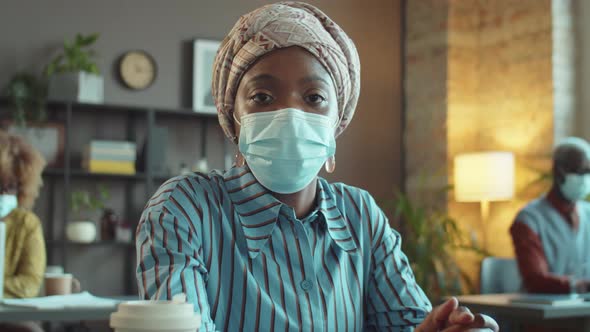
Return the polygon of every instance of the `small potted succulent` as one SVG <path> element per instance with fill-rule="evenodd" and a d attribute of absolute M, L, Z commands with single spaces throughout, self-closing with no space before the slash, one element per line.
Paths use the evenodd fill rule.
<path fill-rule="evenodd" d="M 49 79 L 49 85 L 48 98 L 51 100 L 70 100 L 79 102 L 100 103 L 104 102 L 104 82 L 97 65 L 93 59 L 94 51 L 88 48 L 94 44 L 98 38 L 99 34 L 93 34 L 85 36 L 78 33 L 73 41 L 64 41 L 62 53 L 58 54 L 45 68 L 45 74 Z"/>
<path fill-rule="evenodd" d="M 66 233 L 67 239 L 73 242 L 86 243 L 95 242 L 97 234 L 96 223 L 93 221 L 99 212 L 105 209 L 105 202 L 109 199 L 110 195 L 106 188 L 103 186 L 99 186 L 99 191 L 98 195 L 94 195 L 90 192 L 85 190 L 76 191 L 72 192 L 70 199 L 70 206 L 72 221 L 69 222 L 66 228 Z"/>

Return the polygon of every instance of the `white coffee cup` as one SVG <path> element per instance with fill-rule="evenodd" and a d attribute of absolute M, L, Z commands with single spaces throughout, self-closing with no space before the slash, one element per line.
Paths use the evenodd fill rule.
<path fill-rule="evenodd" d="M 201 326 L 201 319 L 200 315 L 194 312 L 194 307 L 192 303 L 186 303 L 186 297 L 182 293 L 181 296 L 175 296 L 172 301 L 130 301 L 119 304 L 117 312 L 111 314 L 110 321 L 110 326 L 116 332 L 194 332 Z"/>

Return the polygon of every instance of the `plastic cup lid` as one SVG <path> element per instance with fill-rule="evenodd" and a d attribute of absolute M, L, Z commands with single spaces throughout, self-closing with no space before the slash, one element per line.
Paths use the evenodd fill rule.
<path fill-rule="evenodd" d="M 118 307 L 118 311 L 111 314 L 110 325 L 113 328 L 138 329 L 154 331 L 195 330 L 201 325 L 201 319 L 200 315 L 195 313 L 193 304 L 179 301 L 130 301 L 121 303 Z"/>
<path fill-rule="evenodd" d="M 46 278 L 73 278 L 73 275 L 69 273 L 45 273 L 44 276 Z"/>

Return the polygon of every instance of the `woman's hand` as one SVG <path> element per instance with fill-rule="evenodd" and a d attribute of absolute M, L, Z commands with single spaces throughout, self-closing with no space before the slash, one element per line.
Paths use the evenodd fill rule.
<path fill-rule="evenodd" d="M 489 316 L 478 314 L 473 315 L 467 307 L 460 307 L 457 298 L 451 298 L 444 303 L 436 307 L 426 318 L 423 323 L 418 326 L 415 331 L 420 332 L 499 332 L 499 325 Z"/>

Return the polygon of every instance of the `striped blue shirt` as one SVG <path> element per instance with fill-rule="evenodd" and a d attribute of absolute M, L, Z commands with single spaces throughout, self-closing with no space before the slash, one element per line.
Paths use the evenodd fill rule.
<path fill-rule="evenodd" d="M 389 227 L 386 217 L 366 191 L 339 183 L 330 184 L 324 179 L 318 178 L 317 207 L 308 217 L 298 221 L 293 209 L 277 200 L 259 183 L 246 166 L 233 168 L 224 174 L 217 172 L 176 177 L 163 184 L 147 204 L 137 231 L 137 277 L 140 293 L 146 299 L 169 299 L 177 293 L 185 293 L 202 317 L 202 331 L 410 331 L 423 320 L 432 307 L 415 280 L 407 259 L 402 252 L 400 235 Z"/>

